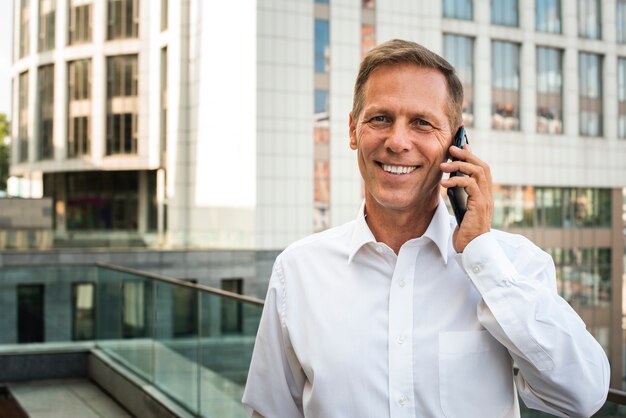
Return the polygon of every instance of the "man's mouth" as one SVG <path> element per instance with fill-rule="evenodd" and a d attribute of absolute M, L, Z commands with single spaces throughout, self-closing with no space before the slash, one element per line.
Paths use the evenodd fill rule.
<path fill-rule="evenodd" d="M 417 166 L 410 166 L 392 165 L 380 163 L 379 164 L 384 171 L 388 173 L 401 175 L 404 174 L 408 174 L 412 172 L 416 169 L 417 169 Z"/>

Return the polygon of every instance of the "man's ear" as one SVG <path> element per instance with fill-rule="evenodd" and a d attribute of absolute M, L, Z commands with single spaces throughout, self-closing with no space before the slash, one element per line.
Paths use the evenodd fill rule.
<path fill-rule="evenodd" d="M 352 111 L 351 113 L 350 111 L 349 118 L 349 129 L 350 143 L 350 147 L 353 151 L 357 149 L 356 126 L 356 121 L 353 117 Z"/>

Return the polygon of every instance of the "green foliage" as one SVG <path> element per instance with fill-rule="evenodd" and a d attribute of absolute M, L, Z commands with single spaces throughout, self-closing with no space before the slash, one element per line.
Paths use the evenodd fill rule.
<path fill-rule="evenodd" d="M 0 190 L 6 190 L 7 186 L 7 180 L 9 176 L 10 148 L 6 143 L 5 145 L 4 139 L 9 136 L 10 128 L 10 123 L 7 119 L 5 113 L 0 113 Z"/>

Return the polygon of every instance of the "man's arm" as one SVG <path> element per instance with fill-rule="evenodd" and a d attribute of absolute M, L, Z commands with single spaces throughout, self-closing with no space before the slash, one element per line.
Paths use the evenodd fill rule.
<path fill-rule="evenodd" d="M 519 368 L 516 382 L 520 395 L 528 406 L 560 416 L 579 417 L 589 417 L 603 405 L 608 391 L 610 374 L 608 360 L 604 351 L 594 337 L 586 331 L 585 324 L 567 302 L 557 295 L 554 265 L 550 256 L 522 237 L 517 236 L 512 246 L 505 251 L 492 232 L 480 236 L 468 244 L 460 258 L 464 269 L 482 296 L 482 300 L 478 307 L 478 317 L 483 326 L 502 344 L 507 348 Z"/>
<path fill-rule="evenodd" d="M 302 408 L 302 395 L 305 378 L 297 358 L 290 344 L 288 332 L 283 322 L 285 310 L 285 284 L 279 258 L 274 266 L 257 335 L 246 385 L 242 401 L 252 417 L 264 417 L 268 418 L 283 417 L 303 417 Z"/>

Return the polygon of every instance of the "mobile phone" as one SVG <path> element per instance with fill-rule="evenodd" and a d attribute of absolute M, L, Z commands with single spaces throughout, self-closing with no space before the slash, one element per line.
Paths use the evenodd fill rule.
<path fill-rule="evenodd" d="M 467 210 L 467 202 L 468 196 L 464 188 L 458 187 L 447 188 L 447 194 L 456 219 L 459 227 Z M 467 136 L 464 127 L 460 127 L 455 135 L 453 145 L 454 145 L 462 149 L 468 142 Z M 457 176 L 468 176 L 460 171 L 450 173 L 450 178 Z M 456 161 L 457 159 L 452 157 L 452 161 Z"/>

